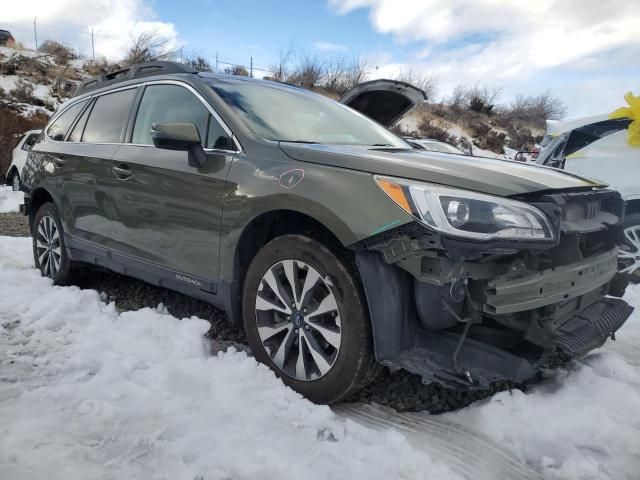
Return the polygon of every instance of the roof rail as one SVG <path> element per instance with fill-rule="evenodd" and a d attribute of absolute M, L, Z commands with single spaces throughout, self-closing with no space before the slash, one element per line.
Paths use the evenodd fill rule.
<path fill-rule="evenodd" d="M 154 61 L 145 63 L 135 64 L 120 70 L 90 78 L 79 83 L 74 93 L 73 97 L 101 88 L 136 78 L 159 74 L 188 73 L 197 73 L 198 71 L 183 64 L 169 61 Z"/>

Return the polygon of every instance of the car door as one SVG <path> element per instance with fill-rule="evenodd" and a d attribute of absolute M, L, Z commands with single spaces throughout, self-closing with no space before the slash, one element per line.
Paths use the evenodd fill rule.
<path fill-rule="evenodd" d="M 126 133 L 127 122 L 130 115 L 137 89 L 133 87 L 96 96 L 84 110 L 70 130 L 63 144 L 65 150 L 57 156 L 58 168 L 62 172 L 60 189 L 63 193 L 62 202 L 63 214 L 67 220 L 67 232 L 77 240 L 87 241 L 111 248 L 112 242 L 111 238 L 116 215 L 109 189 L 114 182 L 112 171 L 112 157 L 120 147 Z"/>
<path fill-rule="evenodd" d="M 113 173 L 116 182 L 111 190 L 117 210 L 119 226 L 115 248 L 126 255 L 165 270 L 161 275 L 198 285 L 205 290 L 214 291 L 219 271 L 219 252 L 222 211 L 226 175 L 233 159 L 235 151 L 231 133 L 213 110 L 197 92 L 189 86 L 175 82 L 150 84 L 144 87 L 129 133 L 130 143 L 123 145 L 114 156 Z M 152 146 L 151 129 L 154 123 L 194 123 L 198 129 L 208 160 L 202 168 L 189 167 L 187 152 L 162 149 Z"/>

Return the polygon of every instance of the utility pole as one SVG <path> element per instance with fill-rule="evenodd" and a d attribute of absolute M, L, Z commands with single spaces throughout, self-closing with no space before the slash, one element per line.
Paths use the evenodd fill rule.
<path fill-rule="evenodd" d="M 95 56 L 94 39 L 94 28 L 92 28 L 91 33 L 92 52 L 92 54 L 93 62 L 95 62 Z"/>
<path fill-rule="evenodd" d="M 218 73 L 219 73 L 218 64 L 218 51 L 216 51 L 216 63 L 215 72 Z"/>
<path fill-rule="evenodd" d="M 250 60 L 250 76 L 252 79 L 253 75 L 253 58 L 251 55 Z"/>
<path fill-rule="evenodd" d="M 37 17 L 38 16 L 34 17 L 34 23 L 33 21 L 34 29 L 35 49 L 37 50 L 38 48 L 37 31 L 36 23 Z"/>

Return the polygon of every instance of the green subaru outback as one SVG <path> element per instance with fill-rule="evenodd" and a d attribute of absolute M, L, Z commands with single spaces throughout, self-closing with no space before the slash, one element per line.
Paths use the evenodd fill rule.
<path fill-rule="evenodd" d="M 632 310 L 621 298 L 627 282 L 617 274 L 617 245 L 621 241 L 623 205 L 620 195 L 600 184 L 553 169 L 416 149 L 385 128 L 425 97 L 422 91 L 399 81 L 373 81 L 358 86 L 339 102 L 287 84 L 192 71 L 178 64 L 157 61 L 83 81 L 73 98 L 60 108 L 29 155 L 25 171 L 25 209 L 31 224 L 35 265 L 56 284 L 66 283 L 79 262 L 94 264 L 202 299 L 226 311 L 229 321 L 243 326 L 255 358 L 271 367 L 283 381 L 315 402 L 337 402 L 369 383 L 382 365 L 420 375 L 423 380 L 461 389 L 481 389 L 500 381 L 524 382 L 542 369 L 581 355 L 603 344 L 626 321 Z"/>

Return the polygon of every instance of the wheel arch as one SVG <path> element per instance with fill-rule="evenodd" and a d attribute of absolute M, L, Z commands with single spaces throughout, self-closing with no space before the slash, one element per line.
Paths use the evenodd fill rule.
<path fill-rule="evenodd" d="M 231 322 L 236 325 L 241 325 L 242 321 L 241 303 L 242 299 L 242 289 L 247 270 L 251 262 L 260 249 L 270 241 L 280 236 L 290 234 L 303 234 L 320 242 L 332 251 L 339 251 L 344 254 L 352 254 L 349 250 L 332 230 L 323 223 L 310 215 L 299 211 L 284 209 L 278 209 L 261 213 L 252 219 L 243 229 L 235 248 L 232 279 L 229 284 L 227 313 Z"/>
<path fill-rule="evenodd" d="M 10 185 L 13 175 L 17 173 L 19 175 L 20 175 L 16 166 L 14 165 L 10 165 L 9 169 L 6 174 L 5 181 L 6 185 Z"/>
<path fill-rule="evenodd" d="M 29 197 L 29 201 L 27 206 L 27 210 L 29 219 L 29 224 L 32 234 L 33 232 L 33 224 L 35 216 L 37 212 L 44 203 L 50 202 L 55 204 L 54 198 L 51 194 L 45 187 L 39 187 L 32 191 Z"/>

